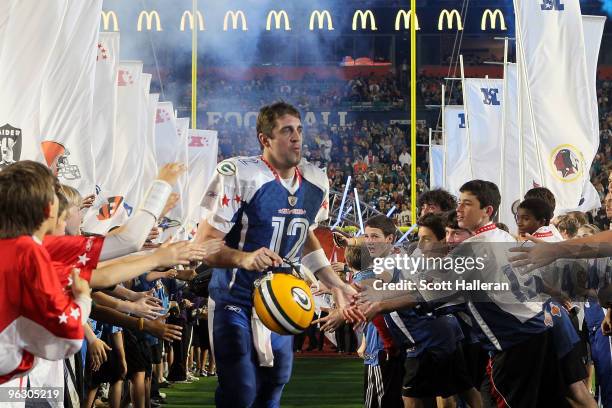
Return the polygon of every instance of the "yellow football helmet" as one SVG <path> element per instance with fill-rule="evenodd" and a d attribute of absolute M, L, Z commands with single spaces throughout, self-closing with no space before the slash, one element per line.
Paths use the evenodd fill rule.
<path fill-rule="evenodd" d="M 284 335 L 298 334 L 304 331 L 311 324 L 314 314 L 314 300 L 308 284 L 303 280 L 287 273 L 271 273 L 255 283 L 254 298 L 254 306 L 258 316 L 264 325 L 273 332 Z"/>

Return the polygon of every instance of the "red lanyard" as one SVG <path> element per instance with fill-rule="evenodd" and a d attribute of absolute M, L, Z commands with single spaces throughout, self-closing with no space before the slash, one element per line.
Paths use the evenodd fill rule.
<path fill-rule="evenodd" d="M 497 229 L 497 227 L 495 223 L 491 223 L 479 228 L 475 231 L 474 235 L 478 235 L 479 234 L 487 231 L 491 231 Z"/>
<path fill-rule="evenodd" d="M 260 156 L 261 159 L 267 166 L 273 174 L 276 180 L 280 182 L 280 177 L 277 171 L 276 170 L 263 156 Z M 297 166 L 296 165 L 295 170 L 298 182 L 298 189 L 301 185 L 302 179 L 302 176 Z"/>

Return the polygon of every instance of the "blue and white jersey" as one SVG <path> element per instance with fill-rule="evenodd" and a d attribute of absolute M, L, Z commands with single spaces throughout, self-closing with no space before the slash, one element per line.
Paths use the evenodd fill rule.
<path fill-rule="evenodd" d="M 318 223 L 328 219 L 328 206 L 329 184 L 327 177 L 323 171 L 304 160 L 298 165 L 296 175 L 293 181 L 282 181 L 276 174 L 260 157 L 237 157 L 220 162 L 203 198 L 202 206 L 206 212 L 206 220 L 213 227 L 226 234 L 225 241 L 229 247 L 247 252 L 252 252 L 264 246 L 293 262 L 299 260 L 309 231 L 315 229 Z M 215 302 L 224 302 L 248 307 L 252 306 L 253 282 L 264 274 L 237 268 L 215 268 L 209 287 L 209 293 Z"/>
<path fill-rule="evenodd" d="M 526 340 L 532 336 L 543 332 L 551 328 L 544 323 L 544 314 L 541 302 L 530 301 L 534 296 L 531 287 L 524 283 L 531 277 L 522 275 L 511 266 L 508 260 L 508 249 L 514 246 L 516 240 L 509 234 L 490 223 L 479 230 L 476 235 L 466 240 L 451 252 L 450 257 L 477 258 L 484 259 L 484 269 L 470 269 L 457 278 L 467 282 L 490 282 L 508 285 L 509 290 L 467 291 L 459 289 L 454 283 L 448 290 L 418 290 L 422 297 L 429 303 L 445 302 L 454 303 L 459 298 L 463 298 L 471 318 L 478 329 L 479 339 L 485 349 L 501 351 Z M 444 281 L 449 279 L 447 272 L 427 271 L 428 278 L 434 281 Z"/>

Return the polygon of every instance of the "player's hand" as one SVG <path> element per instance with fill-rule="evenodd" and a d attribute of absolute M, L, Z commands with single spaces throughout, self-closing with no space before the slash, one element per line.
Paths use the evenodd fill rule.
<path fill-rule="evenodd" d="M 180 199 L 180 195 L 178 193 L 172 192 L 174 193 L 171 193 L 167 200 L 163 210 L 162 211 L 159 217 L 159 219 L 161 219 L 167 215 L 176 205 Z"/>
<path fill-rule="evenodd" d="M 365 317 L 366 321 L 372 321 L 375 316 L 381 313 L 381 306 L 380 302 L 369 302 L 362 304 L 359 308 Z"/>
<path fill-rule="evenodd" d="M 82 199 L 80 207 L 80 210 L 92 207 L 93 204 L 95 200 L 95 194 L 90 194 Z"/>
<path fill-rule="evenodd" d="M 187 169 L 185 165 L 181 163 L 169 163 L 161 168 L 158 174 L 157 179 L 164 181 L 172 185 L 176 183 L 178 179 Z"/>
<path fill-rule="evenodd" d="M 145 320 L 144 330 L 156 337 L 168 341 L 180 341 L 182 336 L 182 327 L 180 326 L 165 323 L 165 317 L 161 317 L 155 320 Z"/>
<path fill-rule="evenodd" d="M 513 268 L 520 268 L 520 273 L 524 275 L 534 270 L 548 265 L 561 256 L 560 255 L 558 248 L 555 244 L 545 242 L 526 233 L 525 237 L 530 241 L 535 243 L 535 245 L 524 244 L 510 249 L 509 251 L 517 254 L 508 258 L 511 263 Z"/>
<path fill-rule="evenodd" d="M 283 261 L 280 256 L 268 248 L 263 247 L 253 252 L 245 253 L 241 263 L 242 268 L 251 271 L 264 272 L 267 268 L 282 266 Z"/>
<path fill-rule="evenodd" d="M 612 335 L 612 309 L 608 308 L 605 315 L 604 319 L 601 324 L 601 328 L 602 332 L 603 335 L 608 336 Z"/>
<path fill-rule="evenodd" d="M 131 311 L 134 315 L 148 319 L 155 319 L 161 316 L 161 312 L 163 312 L 164 308 L 160 306 L 157 302 L 148 297 L 144 297 L 140 299 L 131 303 Z"/>
<path fill-rule="evenodd" d="M 88 352 L 91 364 L 92 371 L 98 371 L 101 365 L 107 361 L 107 356 L 106 351 L 110 351 L 112 350 L 103 340 L 97 339 L 88 345 Z"/>
<path fill-rule="evenodd" d="M 79 277 L 80 270 L 74 267 L 71 272 L 71 280 L 72 278 L 71 290 L 74 298 L 76 299 L 82 296 L 90 297 L 90 292 L 91 292 L 89 284 L 86 280 Z"/>
<path fill-rule="evenodd" d="M 310 325 L 315 325 L 320 324 L 320 330 L 323 332 L 333 332 L 339 327 L 346 323 L 343 313 L 338 309 L 334 309 L 329 311 L 328 315 L 322 318 L 313 321 Z"/>

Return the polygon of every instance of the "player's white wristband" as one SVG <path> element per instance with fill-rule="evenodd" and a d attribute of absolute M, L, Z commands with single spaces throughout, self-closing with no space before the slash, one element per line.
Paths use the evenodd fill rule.
<path fill-rule="evenodd" d="M 148 190 L 146 194 L 143 202 L 139 209 L 143 210 L 154 216 L 157 221 L 160 216 L 172 191 L 172 186 L 167 182 L 160 180 L 154 180 L 151 186 Z"/>
<path fill-rule="evenodd" d="M 311 271 L 316 274 L 320 270 L 331 265 L 323 249 L 319 249 L 309 253 L 302 257 L 301 264 Z"/>

